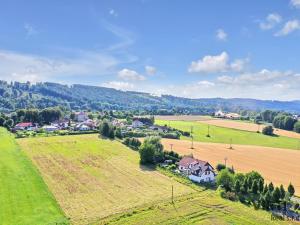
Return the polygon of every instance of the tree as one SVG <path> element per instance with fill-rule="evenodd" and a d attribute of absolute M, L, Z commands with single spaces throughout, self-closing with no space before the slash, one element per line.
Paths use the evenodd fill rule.
<path fill-rule="evenodd" d="M 240 181 L 238 180 L 236 180 L 234 186 L 234 190 L 235 188 L 236 193 L 239 193 L 241 188 Z"/>
<path fill-rule="evenodd" d="M 288 187 L 288 191 L 291 197 L 292 196 L 293 196 L 295 192 L 294 186 L 290 183 Z"/>
<path fill-rule="evenodd" d="M 264 181 L 261 179 L 259 179 L 258 185 L 258 189 L 260 193 L 263 193 L 264 185 Z"/>
<path fill-rule="evenodd" d="M 141 146 L 139 150 L 140 158 L 141 165 L 142 164 L 154 164 L 155 162 L 155 147 L 154 145 L 144 141 L 144 142 Z"/>
<path fill-rule="evenodd" d="M 4 117 L 0 117 L 0 126 L 4 126 L 5 120 L 5 118 Z"/>
<path fill-rule="evenodd" d="M 243 184 L 242 185 L 242 190 L 243 194 L 247 194 L 248 192 L 248 186 L 249 188 L 247 180 L 245 177 Z"/>
<path fill-rule="evenodd" d="M 223 164 L 219 164 L 221 163 L 217 164 L 216 169 L 218 170 L 216 171 L 220 171 L 226 168 L 227 167 Z"/>
<path fill-rule="evenodd" d="M 254 180 L 252 184 L 252 185 L 251 189 L 253 194 L 257 194 L 258 190 L 258 184 L 257 180 Z"/>
<path fill-rule="evenodd" d="M 233 185 L 234 179 L 234 177 L 232 173 L 230 173 L 228 169 L 224 169 L 220 171 L 217 176 L 216 179 L 218 185 L 223 187 L 225 190 L 226 191 L 231 191 Z"/>
<path fill-rule="evenodd" d="M 285 190 L 282 184 L 280 186 L 280 198 L 283 199 L 284 199 L 285 195 Z"/>
<path fill-rule="evenodd" d="M 155 156 L 154 154 L 155 162 L 162 162 L 164 158 L 163 148 L 164 148 L 162 144 L 161 143 L 161 138 L 157 136 L 151 136 L 153 137 L 149 137 L 144 140 L 144 142 L 146 142 L 152 145 L 154 145 L 155 151 Z"/>
<path fill-rule="evenodd" d="M 6 127 L 8 129 L 12 128 L 14 124 L 14 121 L 11 119 L 9 119 L 5 121 L 3 125 L 5 126 L 3 127 Z"/>
<path fill-rule="evenodd" d="M 120 128 L 118 127 L 115 131 L 115 135 L 117 138 L 122 139 L 123 137 L 122 133 Z"/>
<path fill-rule="evenodd" d="M 269 192 L 273 192 L 274 188 L 274 186 L 272 182 L 270 184 L 269 182 L 268 188 Z"/>
<path fill-rule="evenodd" d="M 266 135 L 272 136 L 274 134 L 273 131 L 274 131 L 272 126 L 267 126 L 263 128 L 262 132 L 265 136 Z"/>
<path fill-rule="evenodd" d="M 267 191 L 264 197 L 265 201 L 265 209 L 268 210 L 270 206 L 271 202 L 271 195 L 269 191 Z"/>
<path fill-rule="evenodd" d="M 295 123 L 294 126 L 294 131 L 298 133 L 300 133 L 300 121 L 299 121 Z"/>
<path fill-rule="evenodd" d="M 272 194 L 272 198 L 273 202 L 278 203 L 279 203 L 280 198 L 281 194 L 280 189 L 277 187 L 276 187 L 273 192 Z"/>
<path fill-rule="evenodd" d="M 268 185 L 266 183 L 263 190 L 263 194 L 266 194 L 267 193 L 269 189 L 268 190 Z"/>

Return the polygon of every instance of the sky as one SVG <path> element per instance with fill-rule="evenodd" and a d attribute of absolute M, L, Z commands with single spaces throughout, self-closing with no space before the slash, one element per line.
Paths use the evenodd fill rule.
<path fill-rule="evenodd" d="M 224 1 L 212 0 L 171 0 L 121 0 L 78 0 L 28 1 L 0 0 L 0 80 L 29 82 L 56 82 L 66 84 L 84 84 L 108 87 L 124 90 L 148 92 L 156 95 L 167 94 L 191 98 L 209 98 L 213 97 L 236 98 L 250 98 L 276 100 L 293 100 L 300 99 L 300 0 L 228 0 Z"/>

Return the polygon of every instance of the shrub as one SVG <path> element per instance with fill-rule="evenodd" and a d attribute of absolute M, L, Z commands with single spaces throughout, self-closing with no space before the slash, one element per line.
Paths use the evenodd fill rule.
<path fill-rule="evenodd" d="M 269 135 L 270 136 L 274 135 L 273 131 L 274 131 L 273 127 L 271 126 L 267 126 L 263 128 L 262 133 L 265 135 Z"/>
<path fill-rule="evenodd" d="M 227 167 L 223 164 L 219 164 L 221 163 L 217 164 L 216 169 L 218 170 L 216 171 L 220 171 L 226 168 Z"/>
<path fill-rule="evenodd" d="M 220 171 L 216 178 L 217 184 L 218 186 L 222 186 L 225 190 L 226 191 L 231 191 L 233 186 L 234 178 L 233 174 L 228 171 L 230 170 L 226 169 L 224 169 Z"/>
<path fill-rule="evenodd" d="M 294 131 L 298 133 L 300 133 L 300 121 L 299 121 L 295 123 L 294 126 Z"/>

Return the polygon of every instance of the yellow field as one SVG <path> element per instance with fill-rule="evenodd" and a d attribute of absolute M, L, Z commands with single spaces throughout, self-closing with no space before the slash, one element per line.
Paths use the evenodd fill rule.
<path fill-rule="evenodd" d="M 94 222 L 117 213 L 121 213 L 133 207 L 160 200 L 169 199 L 171 195 L 171 186 L 174 184 L 175 196 L 179 196 L 183 194 L 192 193 L 194 190 L 189 187 L 179 183 L 168 177 L 158 172 L 140 166 L 138 153 L 125 147 L 120 142 L 99 139 L 97 135 L 79 135 L 77 136 L 68 136 L 37 138 L 18 139 L 18 142 L 24 151 L 32 160 L 39 170 L 48 186 L 54 195 L 60 205 L 73 224 L 85 224 Z"/>
<path fill-rule="evenodd" d="M 271 181 L 278 185 L 282 184 L 286 187 L 291 181 L 296 189 L 296 194 L 300 196 L 300 151 L 291 150 L 266 147 L 241 145 L 233 145 L 233 149 L 229 149 L 229 144 L 209 143 L 194 142 L 194 149 L 191 149 L 191 142 L 186 140 L 162 139 L 165 149 L 170 149 L 170 144 L 173 144 L 173 150 L 181 154 L 182 155 L 193 154 L 195 158 L 208 161 L 214 166 L 219 163 L 224 163 L 224 158 L 227 157 L 227 166 L 233 166 L 236 171 L 243 172 L 248 172 L 255 170 L 262 174 L 266 181 L 270 182 Z"/>

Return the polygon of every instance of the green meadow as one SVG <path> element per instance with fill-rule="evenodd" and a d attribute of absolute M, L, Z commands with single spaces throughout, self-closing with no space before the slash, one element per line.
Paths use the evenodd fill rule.
<path fill-rule="evenodd" d="M 245 145 L 252 145 L 270 147 L 292 149 L 299 149 L 300 140 L 295 138 L 291 138 L 282 136 L 267 136 L 260 133 L 253 132 L 221 127 L 210 125 L 209 130 L 210 137 L 207 137 L 208 131 L 208 125 L 200 122 L 186 121 L 175 121 L 159 120 L 155 120 L 156 124 L 161 125 L 170 125 L 170 126 L 183 131 L 191 131 L 191 127 L 193 127 L 193 133 L 194 141 L 206 142 L 221 143 L 229 143 Z M 188 140 L 191 138 L 182 136 L 182 139 L 186 139 Z"/>
<path fill-rule="evenodd" d="M 0 207 L 0 224 L 5 224 L 9 225 L 16 224 L 20 225 L 57 224 L 68 224 L 64 214 L 56 202 L 37 170 L 30 161 L 20 149 L 16 143 L 13 135 L 8 133 L 4 128 L 0 128 Z"/>

